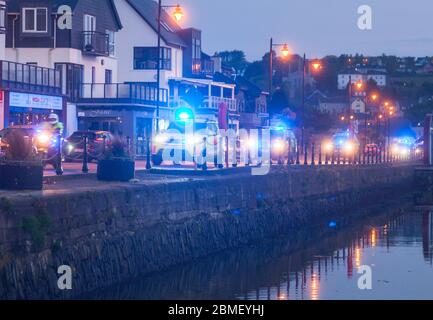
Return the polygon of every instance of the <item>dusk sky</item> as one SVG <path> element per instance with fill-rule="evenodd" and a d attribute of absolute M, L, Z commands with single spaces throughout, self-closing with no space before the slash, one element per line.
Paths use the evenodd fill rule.
<path fill-rule="evenodd" d="M 353 53 L 363 53 L 368 55 L 393 54 L 404 56 L 424 56 L 433 54 L 433 0 L 284 0 L 179 0 L 180 4 L 185 7 L 186 18 L 182 23 L 183 27 L 193 26 L 203 30 L 203 49 L 211 55 L 216 51 L 240 49 L 245 51 L 249 60 L 260 59 L 269 47 L 269 39 L 272 35 L 276 42 L 287 42 L 295 53 L 306 52 L 309 57 L 319 57 L 330 54 Z M 373 29 L 369 31 L 362 31 L 357 27 L 358 15 L 357 10 L 360 5 L 371 5 L 373 12 Z"/>

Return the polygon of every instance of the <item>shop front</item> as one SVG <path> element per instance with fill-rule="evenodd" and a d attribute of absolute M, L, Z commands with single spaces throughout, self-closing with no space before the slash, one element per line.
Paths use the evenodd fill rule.
<path fill-rule="evenodd" d="M 0 129 L 11 126 L 22 125 L 37 125 L 47 120 L 51 113 L 56 113 L 61 121 L 66 124 L 66 103 L 64 98 L 60 96 L 42 95 L 11 91 L 2 91 L 0 97 L 1 98 L 0 105 Z"/>

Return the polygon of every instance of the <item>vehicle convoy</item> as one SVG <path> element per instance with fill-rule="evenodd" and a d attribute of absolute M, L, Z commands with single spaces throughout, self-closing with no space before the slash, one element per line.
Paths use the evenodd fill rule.
<path fill-rule="evenodd" d="M 294 162 L 296 156 L 297 146 L 297 140 L 294 132 L 290 129 L 285 126 L 274 126 L 270 128 L 271 142 L 271 161 L 280 164 L 282 164 L 288 161 L 292 163 Z"/>
<path fill-rule="evenodd" d="M 64 157 L 66 162 L 81 161 L 84 155 L 84 137 L 87 137 L 87 147 L 88 161 L 91 162 L 101 157 L 104 152 L 105 148 L 111 144 L 113 140 L 113 136 L 110 132 L 104 131 L 76 131 L 69 137 L 64 140 L 63 147 L 63 151 Z"/>
<path fill-rule="evenodd" d="M 5 157 L 8 146 L 8 137 L 14 132 L 18 132 L 23 135 L 24 138 L 33 140 L 33 146 L 35 155 L 39 155 L 44 165 L 50 164 L 56 169 L 58 165 L 58 161 L 57 157 L 58 153 L 58 136 L 51 131 L 44 129 L 46 128 L 27 125 L 21 126 L 12 126 L 4 129 L 0 131 L 0 157 Z"/>
<path fill-rule="evenodd" d="M 199 122 L 190 122 L 172 121 L 166 130 L 155 137 L 152 148 L 152 163 L 157 166 L 162 164 L 164 160 L 164 155 L 166 151 L 170 159 L 174 159 L 178 155 L 178 159 L 173 160 L 174 164 L 179 164 L 183 161 L 191 160 L 196 161 L 202 150 L 204 145 L 204 139 L 206 136 L 206 143 L 209 150 L 208 152 L 214 154 L 214 148 L 218 143 L 218 123 L 209 121 Z"/>
<path fill-rule="evenodd" d="M 360 144 L 358 138 L 352 132 L 347 131 L 335 134 L 334 134 L 330 140 L 325 140 L 323 147 L 323 151 L 326 156 L 337 157 L 340 155 L 342 157 L 349 157 L 353 156 L 358 153 L 360 148 Z"/>
<path fill-rule="evenodd" d="M 416 146 L 416 141 L 414 138 L 410 137 L 396 137 L 392 139 L 391 144 L 391 149 L 390 151 L 393 156 L 398 157 L 403 157 L 408 156 L 410 155 L 412 151 L 416 151 L 417 145 Z"/>

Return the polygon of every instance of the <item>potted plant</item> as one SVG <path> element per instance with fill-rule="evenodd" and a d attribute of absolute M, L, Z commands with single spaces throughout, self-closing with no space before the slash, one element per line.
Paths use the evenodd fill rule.
<path fill-rule="evenodd" d="M 34 149 L 33 142 L 31 138 L 18 131 L 11 131 L 4 140 L 7 142 L 7 146 L 4 159 L 1 160 L 0 165 L 0 188 L 10 190 L 42 190 L 43 186 L 43 165 L 41 160 L 38 156 Z"/>
<path fill-rule="evenodd" d="M 98 161 L 97 172 L 97 176 L 98 180 L 105 181 L 120 181 L 124 182 L 129 181 L 135 177 L 135 163 L 133 159 L 126 150 L 125 142 L 121 138 L 115 137 L 104 153 L 102 158 Z"/>

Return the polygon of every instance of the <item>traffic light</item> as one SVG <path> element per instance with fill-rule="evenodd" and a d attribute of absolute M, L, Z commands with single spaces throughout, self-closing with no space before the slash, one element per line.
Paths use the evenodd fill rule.
<path fill-rule="evenodd" d="M 193 121 L 194 119 L 194 113 L 192 109 L 187 107 L 181 107 L 176 110 L 175 111 L 175 120 L 178 122 L 186 122 Z"/>

